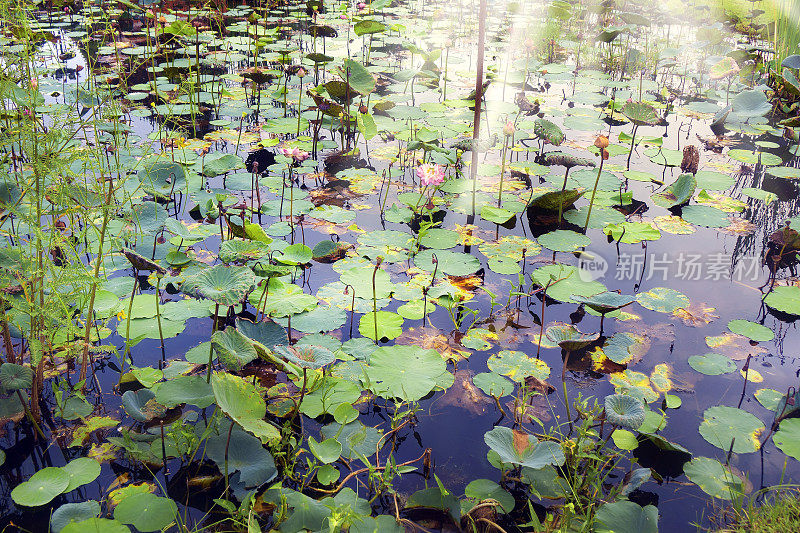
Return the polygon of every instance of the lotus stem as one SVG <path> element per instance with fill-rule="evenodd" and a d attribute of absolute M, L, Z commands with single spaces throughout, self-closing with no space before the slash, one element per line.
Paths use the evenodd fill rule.
<path fill-rule="evenodd" d="M 570 351 L 565 350 L 565 357 L 564 362 L 562 368 L 562 386 L 564 397 L 565 407 L 568 420 L 571 425 L 571 416 L 568 396 L 566 382 L 565 378 L 566 368 L 568 364 L 570 355 Z"/>
<path fill-rule="evenodd" d="M 503 190 L 504 176 L 506 165 L 506 160 L 508 144 L 509 136 L 506 135 L 504 141 L 502 152 L 502 160 L 500 178 L 498 199 L 497 206 L 498 208 L 501 207 L 502 195 Z"/>
<path fill-rule="evenodd" d="M 125 363 L 130 351 L 130 337 L 129 333 L 130 329 L 130 323 L 132 310 L 133 300 L 138 283 L 138 272 L 134 270 L 134 282 L 128 307 L 126 319 L 125 342 L 125 347 L 121 361 L 120 375 L 119 377 L 118 386 L 121 386 L 122 382 L 122 378 L 125 372 Z"/>
<path fill-rule="evenodd" d="M 586 220 L 584 227 L 584 234 L 587 231 L 590 218 L 597 189 L 599 184 L 599 180 L 601 176 L 604 161 L 603 154 L 603 149 L 600 149 L 600 163 L 596 179 L 590 200 Z"/>
<path fill-rule="evenodd" d="M 561 191 L 562 195 L 559 199 L 558 224 L 559 229 L 562 223 L 563 206 L 564 204 L 563 198 L 563 194 L 566 188 L 569 171 L 571 167 L 567 167 L 564 177 Z"/>
<path fill-rule="evenodd" d="M 630 170 L 630 162 L 633 150 L 634 150 L 635 144 L 635 138 L 638 127 L 638 125 L 634 124 L 633 130 L 631 138 L 631 144 L 627 160 L 626 166 L 626 170 Z"/>
<path fill-rule="evenodd" d="M 210 383 L 210 379 L 213 359 L 213 344 L 210 343 L 209 350 L 209 354 L 207 372 L 207 383 Z M 216 303 L 212 328 L 212 334 L 217 331 L 217 326 L 219 311 L 219 303 Z"/>
<path fill-rule="evenodd" d="M 160 287 L 162 276 L 159 274 L 157 274 L 156 301 L 156 310 L 157 320 L 162 358 L 160 365 L 162 368 L 166 358 L 162 325 L 160 310 Z"/>

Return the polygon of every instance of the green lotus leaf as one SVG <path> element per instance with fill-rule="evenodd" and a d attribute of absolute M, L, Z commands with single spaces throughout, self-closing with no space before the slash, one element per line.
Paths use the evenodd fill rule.
<path fill-rule="evenodd" d="M 588 191 L 583 190 L 567 189 L 563 191 L 559 190 L 546 192 L 538 195 L 534 194 L 528 204 L 532 207 L 549 211 L 559 211 L 559 203 L 564 211 L 572 206 L 577 200 Z"/>
<path fill-rule="evenodd" d="M 90 532 L 95 533 L 130 533 L 130 530 L 127 526 L 116 520 L 101 518 L 91 518 L 83 520 L 69 523 L 61 529 L 61 533 L 85 533 Z"/>
<path fill-rule="evenodd" d="M 47 504 L 67 489 L 70 483 L 71 477 L 70 473 L 66 470 L 62 468 L 52 467 L 46 467 L 37 471 L 26 481 L 16 486 L 11 492 L 11 499 L 18 505 L 29 507 L 35 507 Z"/>
<path fill-rule="evenodd" d="M 406 345 L 395 345 L 377 348 L 370 356 L 369 364 L 363 369 L 370 383 L 370 388 L 375 394 L 388 399 L 398 398 L 407 401 L 417 401 L 434 390 L 444 390 L 454 383 L 453 375 L 447 371 L 445 361 L 435 350 Z"/>
<path fill-rule="evenodd" d="M 566 138 L 565 134 L 557 125 L 550 121 L 539 117 L 534 123 L 534 135 L 550 144 L 557 146 L 563 143 Z"/>
<path fill-rule="evenodd" d="M 568 168 L 572 168 L 576 166 L 580 166 L 595 167 L 595 162 L 589 159 L 576 156 L 563 152 L 557 151 L 555 152 L 549 152 L 544 155 L 544 164 L 551 166 L 563 166 Z"/>
<path fill-rule="evenodd" d="M 514 389 L 514 384 L 504 377 L 495 372 L 477 373 L 472 379 L 473 384 L 488 395 L 499 398 L 513 393 Z"/>
<path fill-rule="evenodd" d="M 750 321 L 738 319 L 740 320 L 733 320 L 728 323 L 728 327 L 732 332 L 746 337 L 757 342 L 766 342 L 772 340 L 775 335 L 773 331 L 765 326 Z"/>
<path fill-rule="evenodd" d="M 263 320 L 255 323 L 245 319 L 237 318 L 236 323 L 236 329 L 251 340 L 259 344 L 268 349 L 272 349 L 275 345 L 284 345 L 288 344 L 288 337 L 285 329 L 278 324 L 270 320 Z"/>
<path fill-rule="evenodd" d="M 658 510 L 654 505 L 641 506 L 634 502 L 625 500 L 601 505 L 597 510 L 594 521 L 594 530 L 598 533 L 658 533 Z"/>
<path fill-rule="evenodd" d="M 704 413 L 704 419 L 699 428 L 700 433 L 706 441 L 723 450 L 727 451 L 731 448 L 734 453 L 749 453 L 757 451 L 760 446 L 759 436 L 764 429 L 764 425 L 757 417 L 746 411 L 732 407 L 724 406 L 714 406 L 707 409 Z"/>
<path fill-rule="evenodd" d="M 416 266 L 428 272 L 432 272 L 436 269 L 438 274 L 446 274 L 456 276 L 464 276 L 475 273 L 480 267 L 480 261 L 475 257 L 469 254 L 444 250 L 423 250 L 414 257 L 414 262 Z M 433 256 L 435 253 L 438 264 L 438 269 L 433 262 Z"/>
<path fill-rule="evenodd" d="M 122 397 L 122 405 L 127 414 L 139 422 L 145 423 L 164 415 L 166 411 L 165 406 L 159 404 L 154 400 L 155 396 L 153 392 L 149 389 L 140 389 L 136 391 L 126 391 Z"/>
<path fill-rule="evenodd" d="M 664 313 L 671 313 L 680 308 L 684 308 L 688 306 L 690 302 L 688 297 L 676 290 L 663 287 L 657 287 L 636 296 L 638 303 L 644 307 L 653 311 Z"/>
<path fill-rule="evenodd" d="M 185 404 L 194 405 L 202 409 L 214 403 L 214 399 L 213 390 L 204 377 L 197 375 L 182 375 L 158 384 L 153 390 L 155 394 L 155 400 L 160 404 L 166 407 L 171 408 L 181 404 Z M 205 355 L 207 361 L 208 348 L 206 346 Z"/>
<path fill-rule="evenodd" d="M 487 365 L 493 373 L 502 375 L 508 377 L 514 381 L 521 382 L 527 377 L 531 376 L 541 380 L 547 379 L 550 374 L 550 369 L 544 361 L 535 357 L 531 357 L 521 351 L 509 350 L 503 350 L 489 357 Z"/>
<path fill-rule="evenodd" d="M 72 491 L 79 487 L 92 482 L 100 475 L 101 468 L 99 463 L 91 458 L 83 457 L 78 457 L 66 464 L 63 469 L 70 475 L 69 484 L 63 493 Z"/>
<path fill-rule="evenodd" d="M 554 466 L 564 465 L 565 457 L 560 444 L 552 441 L 545 441 L 541 442 L 534 436 L 503 426 L 498 426 L 484 434 L 484 442 L 497 454 L 503 463 L 508 463 L 539 470 L 549 465 Z"/>
<path fill-rule="evenodd" d="M 51 530 L 54 533 L 60 533 L 68 524 L 81 522 L 99 516 L 101 512 L 100 504 L 95 500 L 87 500 L 79 503 L 67 503 L 62 505 L 57 509 L 53 513 L 50 520 Z"/>
<path fill-rule="evenodd" d="M 787 455 L 800 461 L 800 419 L 794 418 L 787 418 L 781 421 L 777 432 L 773 434 L 773 441 L 778 449 Z"/>
<path fill-rule="evenodd" d="M 256 359 L 258 355 L 254 346 L 250 339 L 234 328 L 229 327 L 222 331 L 217 331 L 212 334 L 211 339 L 212 346 L 220 362 L 230 371 L 239 371 L 248 363 Z"/>
<path fill-rule="evenodd" d="M 736 371 L 737 367 L 734 361 L 724 355 L 716 353 L 708 353 L 703 355 L 694 355 L 689 357 L 688 364 L 695 370 L 706 375 L 718 375 L 730 373 Z"/>
<path fill-rule="evenodd" d="M 659 118 L 654 107 L 648 104 L 641 102 L 627 102 L 623 107 L 621 111 L 625 117 L 638 126 L 650 126 L 658 124 Z"/>
<path fill-rule="evenodd" d="M 0 367 L 0 385 L 4 390 L 9 392 L 31 388 L 35 371 L 29 367 L 12 363 L 3 363 Z"/>
<path fill-rule="evenodd" d="M 163 530 L 175 521 L 178 510 L 176 505 L 170 498 L 158 497 L 150 492 L 133 494 L 123 499 L 114 509 L 114 519 L 122 523 L 132 525 L 140 532 L 153 532 Z"/>
<path fill-rule="evenodd" d="M 302 345 L 298 344 L 293 346 L 285 345 L 274 346 L 274 353 L 278 356 L 302 368 L 307 368 L 316 369 L 321 368 L 331 363 L 335 360 L 334 354 L 328 349 L 322 346 L 310 345 Z"/>
<path fill-rule="evenodd" d="M 470 499 L 466 502 L 470 508 L 475 504 L 487 500 L 492 500 L 496 501 L 500 504 L 498 511 L 503 514 L 507 514 L 513 510 L 515 506 L 515 501 L 514 497 L 497 483 L 488 479 L 477 479 L 470 482 L 464 489 L 466 497 Z"/>
<path fill-rule="evenodd" d="M 551 326 L 546 329 L 545 334 L 546 338 L 552 343 L 556 344 L 564 350 L 569 352 L 581 349 L 598 340 L 599 333 L 587 334 L 581 332 L 572 325 L 563 324 Z"/>
<path fill-rule="evenodd" d="M 193 296 L 207 298 L 224 307 L 236 305 L 245 301 L 248 295 L 255 287 L 255 277 L 251 269 L 247 267 L 237 267 L 219 265 L 207 268 L 192 276 L 187 276 L 182 286 L 182 291 Z"/>
<path fill-rule="evenodd" d="M 800 315 L 800 287 L 791 285 L 787 286 L 776 286 L 770 291 L 764 299 L 764 303 L 769 307 L 775 310 L 791 315 Z"/>
<path fill-rule="evenodd" d="M 661 232 L 651 224 L 643 222 L 623 222 L 619 224 L 609 224 L 602 230 L 605 234 L 622 243 L 633 244 L 646 241 L 658 240 L 661 236 Z"/>
<path fill-rule="evenodd" d="M 571 300 L 577 303 L 581 303 L 599 313 L 604 314 L 620 309 L 636 301 L 635 297 L 629 295 L 625 295 L 611 291 L 606 291 L 594 295 L 588 296 L 572 295 Z"/>
<path fill-rule="evenodd" d="M 342 444 L 334 438 L 326 439 L 318 443 L 313 437 L 309 436 L 308 441 L 309 449 L 316 458 L 320 460 L 324 464 L 328 464 L 338 460 L 342 452 Z"/>
<path fill-rule="evenodd" d="M 688 203 L 694 194 L 697 184 L 696 178 L 691 174 L 682 174 L 669 186 L 663 191 L 652 195 L 651 198 L 656 205 L 665 208 L 670 208 Z"/>
<path fill-rule="evenodd" d="M 215 462 L 223 473 L 227 465 L 229 473 L 240 472 L 239 481 L 247 488 L 256 487 L 273 480 L 278 474 L 272 455 L 264 447 L 259 439 L 234 426 L 229 439 L 227 429 L 209 437 L 205 446 L 205 452 L 210 459 Z"/>
<path fill-rule="evenodd" d="M 606 417 L 607 421 L 614 425 L 634 430 L 638 430 L 644 422 L 646 413 L 642 401 L 634 397 L 622 394 L 613 394 L 606 397 L 604 401 Z"/>
<path fill-rule="evenodd" d="M 574 295 L 589 296 L 608 291 L 602 283 L 592 280 L 592 273 L 574 266 L 561 264 L 542 266 L 531 274 L 532 281 L 539 287 L 547 287 L 546 292 L 547 297 L 562 302 L 569 302 Z"/>
<path fill-rule="evenodd" d="M 266 403 L 259 393 L 255 386 L 242 378 L 226 373 L 216 372 L 212 375 L 211 384 L 217 404 L 224 413 L 236 422 L 245 430 L 259 438 L 265 444 L 270 441 L 279 438 L 279 431 L 263 419 L 266 413 Z"/>
<path fill-rule="evenodd" d="M 569 230 L 556 230 L 543 234 L 537 238 L 540 245 L 553 251 L 560 252 L 571 252 L 587 246 L 591 244 L 591 238 L 585 235 Z"/>
<path fill-rule="evenodd" d="M 265 243 L 254 240 L 229 239 L 221 243 L 219 253 L 219 259 L 225 263 L 256 261 L 268 256 L 270 250 L 269 246 Z"/>
<path fill-rule="evenodd" d="M 684 464 L 684 472 L 689 480 L 696 484 L 707 494 L 715 498 L 730 500 L 740 497 L 745 492 L 743 480 L 733 473 L 730 468 L 716 460 L 704 457 L 697 457 Z"/>
<path fill-rule="evenodd" d="M 399 337 L 402 333 L 402 328 L 404 321 L 403 317 L 396 313 L 385 311 L 379 311 L 375 312 L 367 312 L 361 318 L 359 322 L 359 331 L 363 336 L 376 341 L 384 339 L 391 340 Z"/>
<path fill-rule="evenodd" d="M 168 161 L 156 161 L 150 164 L 145 163 L 144 167 L 139 170 L 138 177 L 144 191 L 160 199 L 168 199 L 176 192 L 184 192 L 187 187 L 187 177 L 184 165 Z"/>

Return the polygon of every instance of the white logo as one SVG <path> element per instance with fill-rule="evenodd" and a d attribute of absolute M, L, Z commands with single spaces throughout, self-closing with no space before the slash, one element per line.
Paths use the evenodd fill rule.
<path fill-rule="evenodd" d="M 591 250 L 581 251 L 578 260 L 578 276 L 583 281 L 591 281 L 603 278 L 608 269 L 608 262 L 598 253 Z"/>

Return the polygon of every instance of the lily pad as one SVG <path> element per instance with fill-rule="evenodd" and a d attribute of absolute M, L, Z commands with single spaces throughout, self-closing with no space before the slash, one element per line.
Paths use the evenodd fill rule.
<path fill-rule="evenodd" d="M 704 457 L 697 457 L 684 464 L 684 472 L 689 480 L 696 484 L 706 493 L 715 498 L 729 500 L 740 497 L 744 492 L 744 485 L 741 479 L 732 472 L 730 468 L 716 460 Z"/>
<path fill-rule="evenodd" d="M 720 375 L 734 372 L 737 368 L 735 362 L 726 356 L 718 353 L 708 353 L 704 355 L 694 355 L 689 357 L 688 364 L 695 370 L 706 375 Z"/>
<path fill-rule="evenodd" d="M 564 464 L 565 458 L 562 448 L 557 442 L 549 441 L 540 441 L 534 436 L 503 426 L 498 426 L 484 434 L 484 440 L 491 450 L 497 453 L 502 463 L 508 463 L 539 470 L 549 465 L 560 466 Z"/>
<path fill-rule="evenodd" d="M 397 398 L 407 401 L 417 401 L 434 390 L 444 390 L 453 384 L 454 376 L 447 371 L 445 361 L 435 350 L 406 345 L 396 345 L 378 348 L 370 356 L 369 363 L 365 368 L 366 375 L 370 381 L 370 389 L 376 394 L 385 398 Z"/>
<path fill-rule="evenodd" d="M 724 406 L 715 406 L 707 409 L 704 413 L 704 419 L 699 428 L 700 433 L 706 441 L 723 450 L 728 451 L 733 443 L 732 451 L 736 453 L 749 453 L 757 451 L 760 445 L 759 437 L 765 426 L 758 418 L 746 411 L 732 407 Z"/>
<path fill-rule="evenodd" d="M 642 401 L 634 397 L 622 394 L 613 394 L 606 397 L 604 401 L 607 421 L 616 426 L 636 430 L 640 428 L 645 420 L 645 410 Z"/>

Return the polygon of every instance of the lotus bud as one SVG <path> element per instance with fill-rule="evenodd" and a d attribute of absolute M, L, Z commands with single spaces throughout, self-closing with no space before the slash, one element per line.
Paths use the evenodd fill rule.
<path fill-rule="evenodd" d="M 609 145 L 609 138 L 603 135 L 598 135 L 600 136 L 597 136 L 594 142 L 594 146 L 598 148 L 603 149 L 607 148 Z"/>
<path fill-rule="evenodd" d="M 503 131 L 505 135 L 505 136 L 510 137 L 514 135 L 515 131 L 515 127 L 513 122 L 509 120 L 507 120 L 504 126 Z"/>
<path fill-rule="evenodd" d="M 368 112 L 369 111 L 367 106 L 363 104 L 361 104 L 359 108 L 359 113 L 363 114 L 367 114 Z"/>
<path fill-rule="evenodd" d="M 683 173 L 687 173 L 696 174 L 698 170 L 700 157 L 699 151 L 694 145 L 684 147 L 682 161 L 680 167 Z"/>
<path fill-rule="evenodd" d="M 301 78 L 301 79 L 307 75 L 307 71 L 302 67 L 300 67 L 296 73 L 297 77 Z"/>
<path fill-rule="evenodd" d="M 376 259 L 376 269 L 383 263 L 384 259 L 384 257 L 379 255 Z"/>

